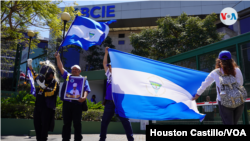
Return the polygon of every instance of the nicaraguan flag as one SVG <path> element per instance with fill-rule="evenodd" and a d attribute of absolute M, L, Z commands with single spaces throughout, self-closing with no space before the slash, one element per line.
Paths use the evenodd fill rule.
<path fill-rule="evenodd" d="M 191 100 L 195 95 L 197 90 L 208 75 L 208 73 L 173 65 L 127 53 L 112 49 L 108 49 L 112 64 L 112 87 L 113 97 L 116 108 L 116 113 L 123 117 L 135 119 L 154 120 L 165 120 L 188 119 L 198 119 L 202 121 L 206 115 L 200 114 L 197 108 L 196 102 Z"/>
<path fill-rule="evenodd" d="M 68 45 L 76 45 L 86 50 L 88 50 L 88 48 L 94 45 L 101 45 L 101 44 L 105 39 L 107 36 L 109 32 L 109 26 L 107 26 L 113 22 L 116 22 L 116 20 L 111 20 L 107 22 L 97 22 L 91 19 L 84 17 L 80 16 L 76 16 L 75 20 L 72 23 L 68 31 L 64 40 L 61 44 L 60 47 Z"/>
<path fill-rule="evenodd" d="M 35 94 L 36 92 L 35 85 L 34 81 L 33 76 L 30 69 L 29 68 L 28 66 L 27 68 L 27 72 L 28 70 L 27 74 L 30 79 L 29 78 L 30 81 L 31 89 L 30 93 L 35 96 L 37 96 Z"/>

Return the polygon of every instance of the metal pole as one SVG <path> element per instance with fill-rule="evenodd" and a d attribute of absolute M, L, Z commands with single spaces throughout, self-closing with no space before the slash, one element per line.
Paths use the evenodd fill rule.
<path fill-rule="evenodd" d="M 64 41 L 65 34 L 65 30 L 66 22 L 68 21 L 64 20 L 64 28 L 63 35 L 63 39 Z M 61 49 L 61 59 L 63 65 L 63 46 Z"/>
<path fill-rule="evenodd" d="M 28 58 L 29 60 L 30 49 L 31 41 L 32 37 L 30 37 L 30 40 L 28 53 Z M 28 64 L 27 65 L 28 61 L 26 64 L 26 70 L 25 81 L 27 84 L 27 79 L 26 78 L 27 74 L 27 70 Z"/>

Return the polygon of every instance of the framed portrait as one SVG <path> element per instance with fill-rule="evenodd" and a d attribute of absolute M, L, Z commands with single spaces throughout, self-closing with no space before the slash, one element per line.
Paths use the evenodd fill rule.
<path fill-rule="evenodd" d="M 64 95 L 64 99 L 73 100 L 79 100 L 79 97 L 80 99 L 83 95 L 84 88 L 86 77 L 80 77 L 74 76 L 70 76 L 68 82 L 67 80 L 66 89 Z"/>

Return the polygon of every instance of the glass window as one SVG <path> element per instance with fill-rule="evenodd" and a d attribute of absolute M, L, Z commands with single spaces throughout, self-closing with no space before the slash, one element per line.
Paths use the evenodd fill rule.
<path fill-rule="evenodd" d="M 213 51 L 206 54 L 203 54 L 199 56 L 200 69 L 201 71 L 210 72 L 215 69 L 215 62 L 221 50 L 216 50 L 218 51 Z M 224 49 L 222 50 L 227 50 L 231 52 L 232 57 L 235 61 L 236 62 L 237 62 L 236 47 L 230 47 L 226 49 Z"/>
<path fill-rule="evenodd" d="M 124 45 L 125 43 L 125 41 L 123 40 L 119 40 L 118 43 L 120 45 Z"/>
<path fill-rule="evenodd" d="M 13 78 L 11 77 L 13 77 L 13 73 L 9 73 L 9 77 Z"/>
<path fill-rule="evenodd" d="M 242 69 L 241 67 L 242 74 L 244 77 L 244 85 L 246 89 L 248 96 L 249 98 L 250 96 L 250 43 L 247 43 L 240 45 L 241 55 L 241 63 Z"/>
<path fill-rule="evenodd" d="M 240 22 L 241 34 L 243 34 L 249 32 L 250 32 L 250 26 L 249 25 L 250 21 L 250 17 L 246 17 L 248 18 L 241 19 Z"/>
<path fill-rule="evenodd" d="M 248 43 L 246 43 L 242 45 L 240 45 L 241 53 L 241 61 L 242 61 L 241 63 L 242 67 L 242 71 L 245 81 L 248 81 L 249 83 L 250 79 L 250 42 Z"/>
<path fill-rule="evenodd" d="M 176 62 L 172 64 L 176 65 L 188 68 L 193 69 L 197 69 L 196 64 L 196 57 L 193 57 L 191 58 L 177 62 Z"/>
<path fill-rule="evenodd" d="M 125 36 L 125 34 L 120 34 L 119 33 L 118 38 L 124 38 Z"/>

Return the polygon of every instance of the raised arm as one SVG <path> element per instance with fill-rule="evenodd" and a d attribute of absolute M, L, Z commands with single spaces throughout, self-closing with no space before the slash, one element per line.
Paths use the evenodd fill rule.
<path fill-rule="evenodd" d="M 61 74 L 63 75 L 64 71 L 64 68 L 60 58 L 60 54 L 57 52 L 53 55 L 55 56 L 57 61 L 57 65 L 59 69 Z"/>
<path fill-rule="evenodd" d="M 32 64 L 32 59 L 29 59 L 27 60 L 28 66 L 33 76 L 33 79 L 37 79 L 35 78 L 39 75 L 37 74 L 36 73 L 33 69 Z"/>
<path fill-rule="evenodd" d="M 108 58 L 107 60 L 108 56 L 108 51 L 109 47 L 106 47 L 105 50 L 105 54 L 103 60 L 103 65 L 105 72 L 107 71 L 108 67 L 107 68 Z"/>

